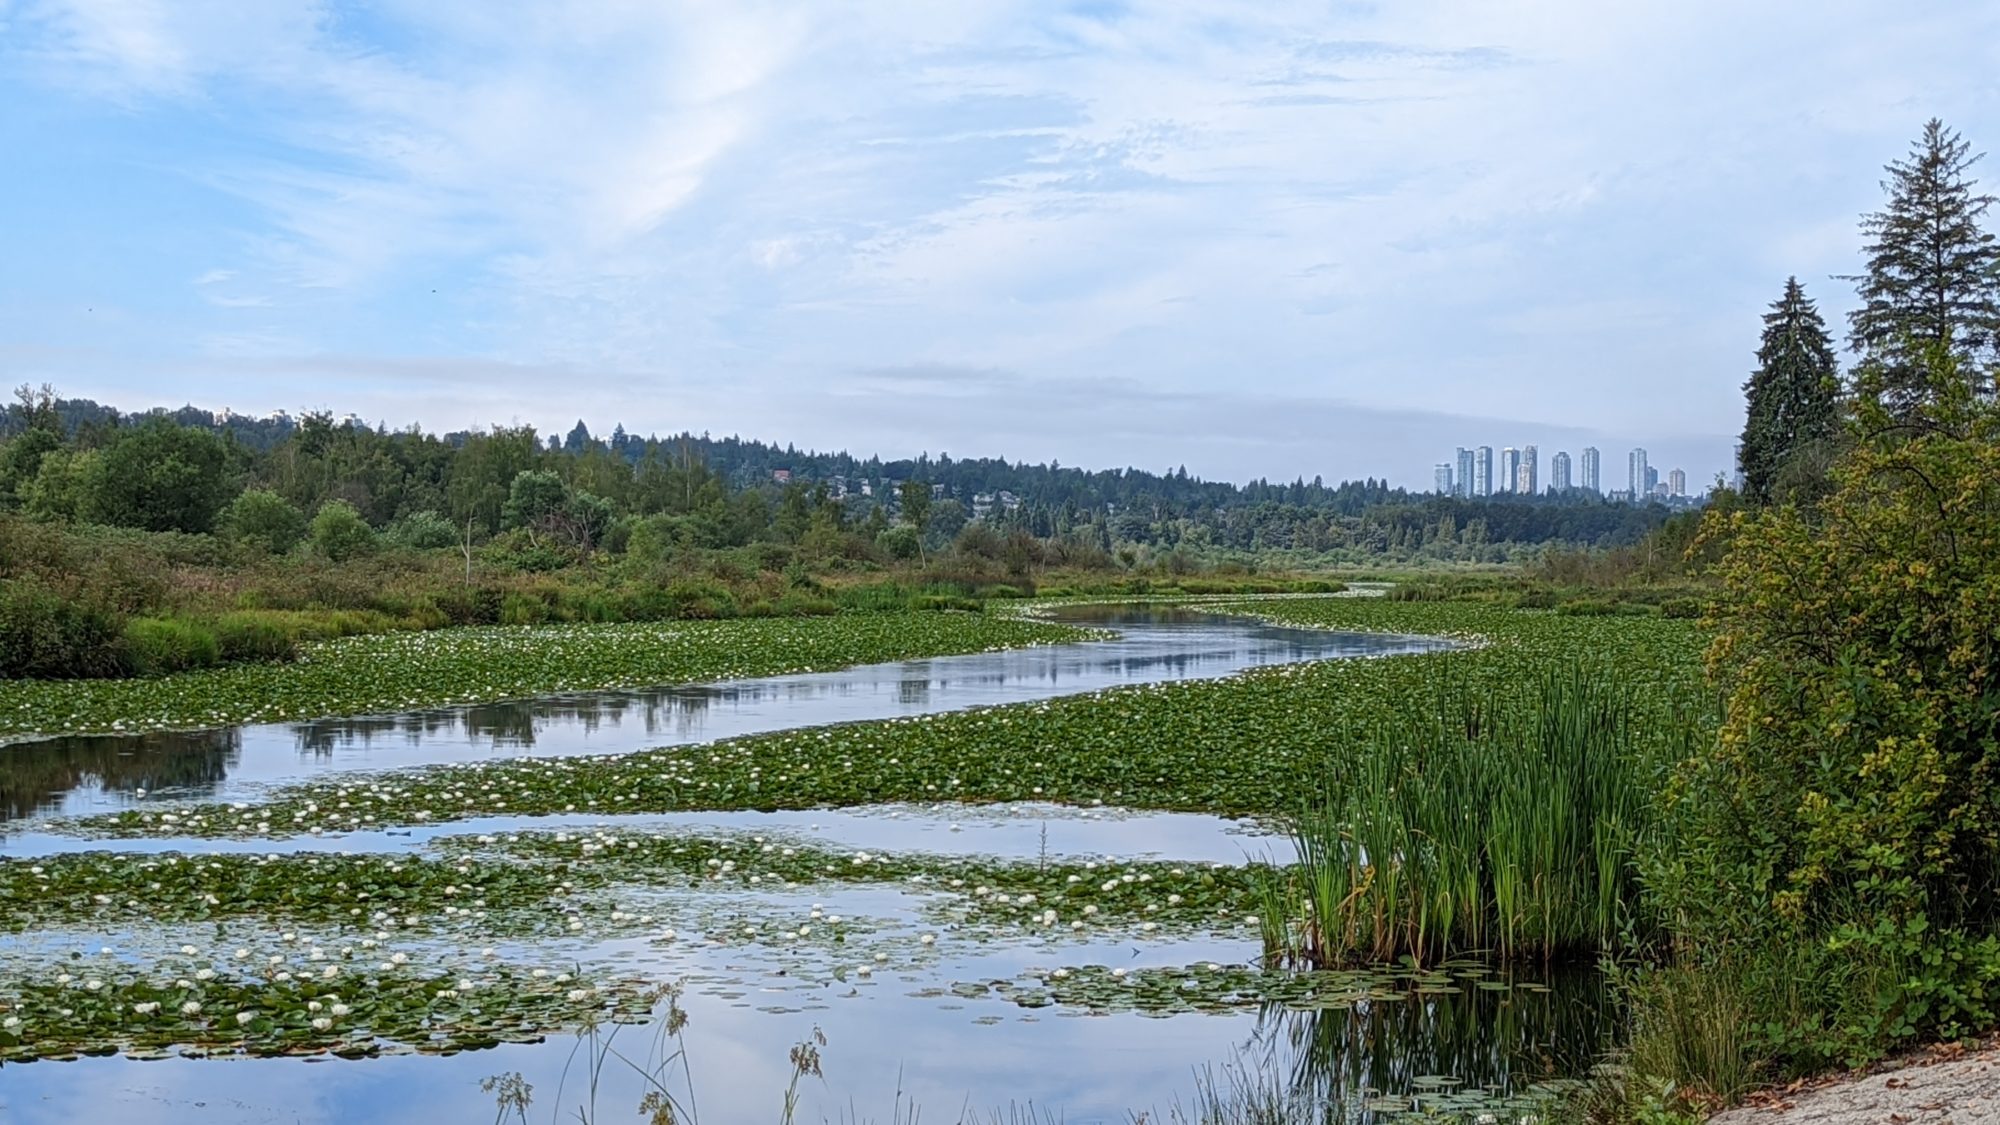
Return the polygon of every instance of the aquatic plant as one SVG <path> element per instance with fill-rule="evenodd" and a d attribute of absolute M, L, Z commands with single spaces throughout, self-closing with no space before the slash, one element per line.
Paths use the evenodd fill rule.
<path fill-rule="evenodd" d="M 1713 725 L 1713 715 L 1688 714 L 1640 725 L 1629 686 L 1574 670 L 1539 675 L 1533 696 L 1510 699 L 1483 694 L 1441 671 L 1429 704 L 1352 726 L 1343 754 L 1327 759 L 1322 789 L 1292 822 L 1299 865 L 1268 878 L 1263 895 L 1266 950 L 1281 960 L 1317 966 L 1411 958 L 1422 964 L 1461 952 L 1486 950 L 1506 960 L 1595 953 L 1623 932 L 1645 935 L 1651 928 L 1635 883 L 1634 858 L 1651 823 L 1650 798 L 1672 762 Z"/>
<path fill-rule="evenodd" d="M 1078 639 L 1084 632 L 1047 622 L 971 613 L 909 613 L 752 620 L 476 627 L 354 636 L 309 643 L 293 663 L 240 665 L 137 680 L 0 680 L 0 735 L 45 735 L 197 728 L 376 713 L 511 699 L 534 695 L 739 679 Z"/>

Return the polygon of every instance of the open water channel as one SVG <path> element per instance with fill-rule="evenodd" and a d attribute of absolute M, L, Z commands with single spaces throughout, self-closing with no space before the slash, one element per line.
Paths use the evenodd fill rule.
<path fill-rule="evenodd" d="M 914 940 L 941 927 L 921 890 L 855 884 L 760 893 L 683 888 L 632 904 L 678 929 L 677 938 L 584 935 L 498 950 L 684 984 L 685 1056 L 674 1065 L 676 1096 L 704 1121 L 776 1121 L 793 1069 L 787 1048 L 820 1032 L 823 1076 L 801 1081 L 799 1121 L 961 1121 L 1035 1109 L 1074 1122 L 1172 1119 L 1176 1105 L 1192 1113 L 1203 1086 L 1305 1089 L 1348 1121 L 1412 1105 L 1440 1108 L 1506 1098 L 1582 1071 L 1600 1048 L 1607 1020 L 1600 985 L 1588 975 L 1504 976 L 1469 965 L 1419 983 L 1384 972 L 1367 1000 L 1143 1014 L 1119 1003 L 1022 1007 L 994 983 L 1042 979 L 1057 967 L 1154 968 L 1255 963 L 1257 934 L 1239 923 L 1160 939 L 1102 934 L 1000 938 L 945 928 L 933 945 Z M 0 856 L 26 857 L 81 850 L 424 852 L 441 836 L 537 831 L 738 832 L 826 848 L 1027 858 L 1061 856 L 1239 864 L 1288 850 L 1256 825 L 1213 817 L 1042 806 L 903 806 L 799 812 L 488 819 L 415 830 L 280 841 L 173 839 L 84 841 L 44 830 L 44 819 L 189 798 L 255 801 L 263 787 L 334 771 L 369 771 L 520 755 L 606 754 L 791 728 L 1032 701 L 1121 685 L 1224 676 L 1264 665 L 1425 652 L 1448 646 L 1437 639 L 1283 629 L 1244 619 L 1153 608 L 1072 609 L 1064 618 L 1116 630 L 1108 639 L 713 685 L 555 697 L 373 717 L 116 738 L 59 738 L 0 748 Z M 0 1066 L 0 1122 L 443 1122 L 495 1120 L 491 1075 L 517 1074 L 534 1089 L 524 1120 L 630 1121 L 651 1084 L 636 1069 L 608 1059 L 601 1034 L 594 1045 L 573 1035 L 444 1056 L 283 1059 L 99 1058 Z M 31 932 L 0 941 L 0 966 L 66 957 L 113 959 L 187 940 L 249 941 L 218 926 L 203 940 L 167 926 L 159 932 Z M 840 913 L 868 921 L 865 944 L 852 948 L 716 940 L 751 920 L 765 927 Z M 610 1047 L 647 1067 L 678 1047 L 657 1045 L 657 1025 L 620 1027 Z"/>

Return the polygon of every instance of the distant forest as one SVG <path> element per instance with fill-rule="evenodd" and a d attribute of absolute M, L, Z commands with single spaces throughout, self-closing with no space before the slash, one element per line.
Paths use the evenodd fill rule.
<path fill-rule="evenodd" d="M 1468 500 L 1410 492 L 1379 480 L 1228 483 L 1131 468 L 1101 470 L 942 456 L 887 461 L 704 434 L 638 437 L 619 427 L 601 438 L 580 422 L 560 438 L 520 426 L 435 435 L 413 429 L 392 431 L 324 413 L 251 417 L 186 407 L 129 413 L 95 402 L 24 389 L 0 422 L 0 505 L 36 517 L 206 533 L 243 490 L 269 490 L 307 514 L 342 500 L 378 531 L 419 520 L 496 536 L 520 518 L 517 476 L 533 473 L 556 477 L 563 495 L 530 500 L 543 508 L 581 508 L 592 539 L 612 546 L 616 521 L 653 515 L 704 516 L 706 545 L 724 546 L 770 538 L 797 540 L 800 521 L 823 509 L 842 527 L 882 531 L 906 518 L 907 481 L 927 485 L 931 500 L 920 521 L 926 541 L 948 543 L 971 522 L 1048 539 L 1082 540 L 1106 551 L 1123 546 L 1499 560 L 1513 547 L 1537 545 L 1616 546 L 1636 543 L 1671 516 L 1665 507 L 1611 502 L 1589 493 Z M 90 468 L 149 430 L 154 456 L 183 458 L 193 492 L 148 513 L 142 500 L 112 495 L 133 485 Z M 161 439 L 167 428 L 214 437 L 214 452 Z"/>

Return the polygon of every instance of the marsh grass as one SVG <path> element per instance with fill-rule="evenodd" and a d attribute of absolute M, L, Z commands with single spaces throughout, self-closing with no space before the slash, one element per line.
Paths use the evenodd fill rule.
<path fill-rule="evenodd" d="M 1635 692 L 1577 672 L 1545 672 L 1529 691 L 1471 690 L 1444 671 L 1425 706 L 1350 731 L 1345 751 L 1328 758 L 1321 793 L 1299 813 L 1291 828 L 1300 863 L 1264 880 L 1260 916 L 1268 956 L 1285 963 L 1318 967 L 1406 958 L 1420 965 L 1461 953 L 1486 951 L 1501 959 L 1557 960 L 1605 949 L 1623 932 L 1647 932 L 1651 921 L 1631 915 L 1638 896 L 1632 862 L 1650 826 L 1649 801 L 1662 770 L 1702 724 L 1641 705 Z"/>

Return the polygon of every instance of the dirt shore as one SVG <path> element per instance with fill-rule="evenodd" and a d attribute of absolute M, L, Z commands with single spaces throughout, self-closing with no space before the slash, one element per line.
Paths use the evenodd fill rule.
<path fill-rule="evenodd" d="M 1716 1115 L 1710 1125 L 1981 1125 L 2000 1122 L 2000 1043 L 1990 1042 L 1975 1049 L 1947 1044 L 1878 1068 L 1760 1093 L 1744 1106 Z"/>

